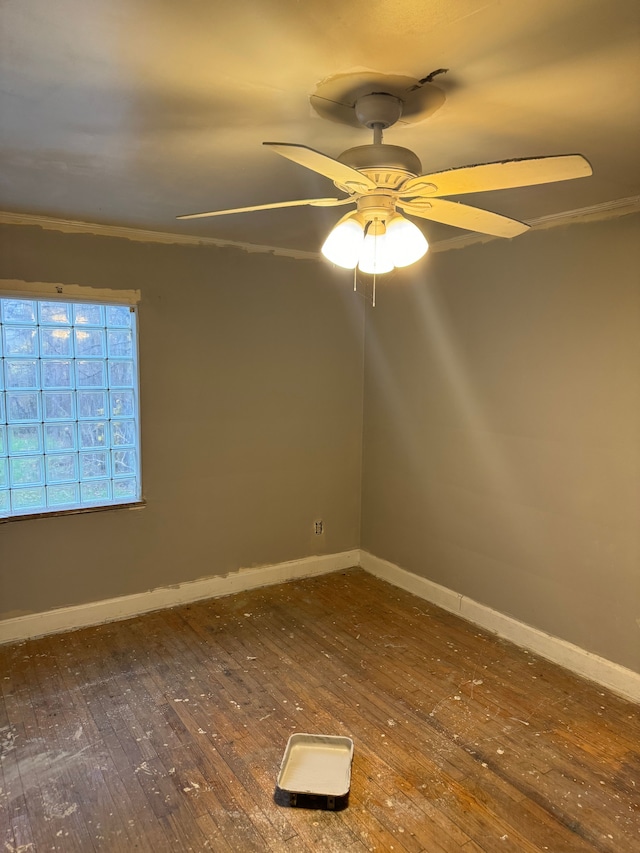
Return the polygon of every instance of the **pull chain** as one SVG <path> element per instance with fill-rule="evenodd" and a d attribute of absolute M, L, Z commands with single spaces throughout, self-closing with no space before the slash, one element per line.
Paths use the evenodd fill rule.
<path fill-rule="evenodd" d="M 377 224 L 378 220 L 376 218 L 373 235 L 373 255 L 374 259 L 373 270 L 373 284 L 372 307 L 375 307 L 376 286 L 377 268 L 377 264 L 378 256 L 377 252 L 378 246 L 378 229 Z M 375 125 L 379 129 L 380 137 L 381 139 L 382 127 Z"/>

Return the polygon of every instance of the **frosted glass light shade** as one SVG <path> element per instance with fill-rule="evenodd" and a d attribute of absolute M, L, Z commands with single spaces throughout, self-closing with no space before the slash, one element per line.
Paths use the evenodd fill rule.
<path fill-rule="evenodd" d="M 381 274 L 389 272 L 395 267 L 390 252 L 386 233 L 378 235 L 370 232 L 365 236 L 360 253 L 359 268 L 362 272 L 370 274 Z"/>
<path fill-rule="evenodd" d="M 338 266 L 348 269 L 353 269 L 357 266 L 363 244 L 364 232 L 363 226 L 354 219 L 347 218 L 338 223 L 330 233 L 321 249 L 322 254 L 331 262 Z"/>
<path fill-rule="evenodd" d="M 384 220 L 373 219 L 368 222 L 366 230 L 360 215 L 355 212 L 347 215 L 341 219 L 329 234 L 321 250 L 322 254 L 332 263 L 346 269 L 353 269 L 357 266 L 362 272 L 370 274 L 383 274 L 391 271 L 396 267 L 405 267 L 414 263 L 422 257 L 428 249 L 427 241 L 419 228 L 401 215 L 396 213 L 390 218 L 385 226 Z"/>
<path fill-rule="evenodd" d="M 418 227 L 413 223 L 398 214 L 391 219 L 387 226 L 386 237 L 389 254 L 395 267 L 403 267 L 411 265 L 424 256 L 428 249 L 428 242 Z"/>

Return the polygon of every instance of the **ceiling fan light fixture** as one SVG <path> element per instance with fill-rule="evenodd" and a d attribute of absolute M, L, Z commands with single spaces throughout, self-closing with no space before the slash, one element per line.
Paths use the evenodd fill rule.
<path fill-rule="evenodd" d="M 352 212 L 343 217 L 332 230 L 325 241 L 321 249 L 323 256 L 332 263 L 346 269 L 353 269 L 358 265 L 364 240 L 364 227 L 357 218 L 357 213 Z"/>
<path fill-rule="evenodd" d="M 391 258 L 395 267 L 406 267 L 412 265 L 425 255 L 429 247 L 428 242 L 419 228 L 413 223 L 401 215 L 396 213 L 387 224 L 386 233 L 386 241 Z"/>

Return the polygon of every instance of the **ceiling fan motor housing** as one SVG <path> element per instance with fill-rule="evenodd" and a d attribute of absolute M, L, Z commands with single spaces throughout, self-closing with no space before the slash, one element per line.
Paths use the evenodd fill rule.
<path fill-rule="evenodd" d="M 417 176 L 422 173 L 422 165 L 416 154 L 408 149 L 399 146 L 384 144 L 369 144 L 348 149 L 337 158 L 340 162 L 362 172 L 376 183 L 379 188 L 396 189 L 408 178 Z M 341 185 L 336 182 L 337 187 L 344 189 Z"/>
<path fill-rule="evenodd" d="M 388 221 L 395 213 L 395 203 L 393 197 L 383 194 L 372 193 L 358 199 L 357 206 L 357 211 L 362 221 L 371 223 L 375 221 L 384 222 Z"/>

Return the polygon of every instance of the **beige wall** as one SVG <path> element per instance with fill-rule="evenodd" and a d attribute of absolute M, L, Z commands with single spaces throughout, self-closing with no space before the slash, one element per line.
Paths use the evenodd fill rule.
<path fill-rule="evenodd" d="M 368 311 L 366 332 L 362 531 L 361 547 L 400 566 L 630 668 L 640 671 L 640 528 L 640 268 L 638 215 L 612 221 L 572 226 L 432 255 L 420 274 L 381 287 L 377 308 Z"/>
<path fill-rule="evenodd" d="M 332 277 L 321 263 L 211 248 L 136 243 L 119 239 L 48 232 L 35 228 L 5 226 L 0 231 L 0 278 L 70 283 L 97 287 L 141 289 L 142 297 L 139 315 L 144 510 L 118 510 L 0 524 L 0 614 L 5 617 L 142 591 L 248 567 L 355 548 L 359 544 L 363 333 L 363 306 L 344 277 Z M 318 518 L 325 520 L 325 536 L 315 537 L 311 524 Z"/>

